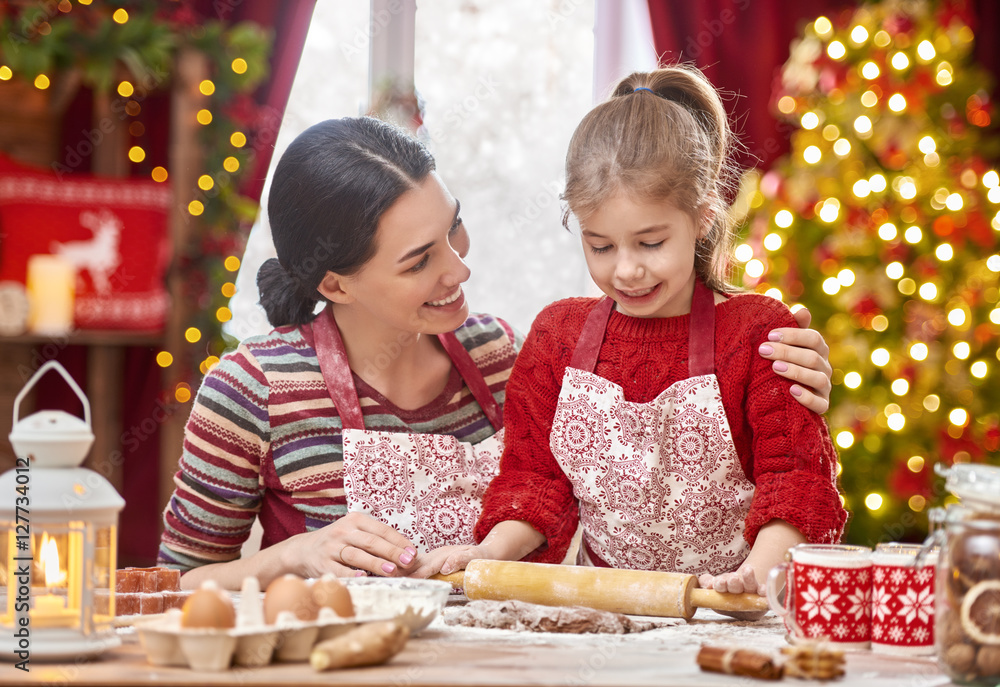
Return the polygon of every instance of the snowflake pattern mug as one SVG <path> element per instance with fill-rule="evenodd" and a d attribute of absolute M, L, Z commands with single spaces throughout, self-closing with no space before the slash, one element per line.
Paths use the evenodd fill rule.
<path fill-rule="evenodd" d="M 868 648 L 871 635 L 872 551 L 867 547 L 843 545 L 802 544 L 789 550 L 790 561 L 775 566 L 769 573 L 767 584 L 767 599 L 773 611 L 783 617 L 792 642 L 801 641 L 812 641 L 823 638 L 845 648 Z M 786 581 L 785 601 L 779 600 L 779 579 L 784 574 Z"/>
<path fill-rule="evenodd" d="M 918 561 L 921 545 L 893 544 L 878 544 L 872 559 L 872 649 L 878 652 L 914 655 L 929 655 L 934 653 L 934 569 L 937 555 L 933 553 Z"/>

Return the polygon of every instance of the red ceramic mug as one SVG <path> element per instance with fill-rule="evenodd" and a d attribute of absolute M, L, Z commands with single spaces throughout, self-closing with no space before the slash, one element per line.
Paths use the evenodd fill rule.
<path fill-rule="evenodd" d="M 868 648 L 871 635 L 872 551 L 865 546 L 803 544 L 789 550 L 789 561 L 776 566 L 770 571 L 767 582 L 767 599 L 773 611 L 783 617 L 792 642 L 813 641 L 823 639 L 845 648 Z M 779 600 L 779 580 L 783 574 L 786 580 L 785 602 Z"/>
<path fill-rule="evenodd" d="M 872 557 L 872 649 L 879 652 L 912 655 L 930 655 L 934 653 L 934 570 L 937 554 L 933 551 L 918 560 L 922 546 L 892 543 L 878 545 Z"/>

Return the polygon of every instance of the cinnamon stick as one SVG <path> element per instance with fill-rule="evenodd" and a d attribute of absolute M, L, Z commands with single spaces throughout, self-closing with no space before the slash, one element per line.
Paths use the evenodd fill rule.
<path fill-rule="evenodd" d="M 738 675 L 767 680 L 777 680 L 782 678 L 782 668 L 768 655 L 760 652 L 744 649 L 704 646 L 700 648 L 696 661 L 703 670 L 734 675 Z"/>

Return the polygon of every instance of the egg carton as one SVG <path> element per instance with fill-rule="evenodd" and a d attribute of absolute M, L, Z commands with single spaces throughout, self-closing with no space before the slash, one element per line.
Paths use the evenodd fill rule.
<path fill-rule="evenodd" d="M 322 609 L 316 621 L 300 621 L 292 613 L 282 612 L 274 625 L 250 626 L 224 629 L 206 628 L 186 628 L 181 626 L 181 610 L 173 609 L 160 618 L 137 622 L 136 627 L 140 642 L 151 665 L 189 667 L 195 670 L 218 671 L 227 669 L 232 665 L 248 667 L 267 665 L 273 661 L 286 662 L 307 661 L 312 648 L 317 642 L 333 638 L 365 623 L 392 619 L 392 615 L 384 614 L 378 617 L 365 617 L 341 618 L 329 609 Z"/>
<path fill-rule="evenodd" d="M 329 608 L 320 609 L 319 616 L 315 621 L 302 621 L 289 611 L 279 613 L 273 625 L 264 624 L 261 596 L 255 578 L 247 578 L 253 581 L 250 589 L 245 583 L 237 613 L 236 627 L 223 629 L 181 627 L 181 609 L 173 609 L 159 617 L 136 621 L 135 629 L 151 665 L 188 667 L 194 670 L 221 671 L 233 666 L 252 667 L 267 665 L 272 662 L 306 662 L 315 644 L 338 636 L 363 624 L 394 619 L 408 626 L 412 634 L 416 634 L 429 625 L 442 609 L 450 591 L 449 583 L 430 580 L 410 580 L 403 578 L 359 578 L 345 581 L 355 607 L 355 617 L 341 617 Z"/>

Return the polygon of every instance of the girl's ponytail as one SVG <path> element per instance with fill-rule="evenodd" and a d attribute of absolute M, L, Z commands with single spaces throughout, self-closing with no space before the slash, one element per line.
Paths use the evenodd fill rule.
<path fill-rule="evenodd" d="M 633 93 L 636 88 L 647 88 L 663 99 L 680 105 L 693 115 L 711 142 L 715 175 L 720 175 L 735 140 L 728 121 L 728 115 L 717 90 L 696 68 L 683 65 L 677 65 L 648 73 L 634 73 L 618 84 L 614 92 L 615 97 Z"/>

